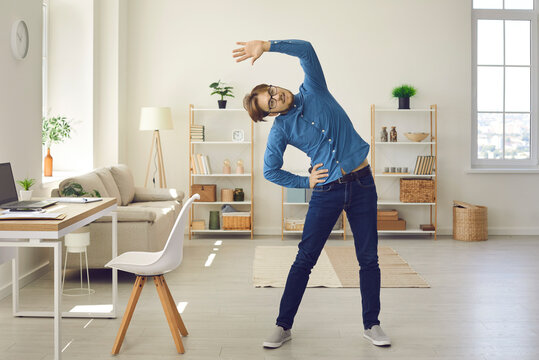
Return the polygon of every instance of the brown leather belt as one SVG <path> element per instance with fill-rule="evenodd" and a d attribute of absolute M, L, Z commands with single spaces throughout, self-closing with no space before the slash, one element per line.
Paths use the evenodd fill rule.
<path fill-rule="evenodd" d="M 337 183 L 342 184 L 354 181 L 371 173 L 371 169 L 369 164 L 366 166 L 353 172 L 346 174 L 340 178 L 328 184 L 330 184 Z"/>

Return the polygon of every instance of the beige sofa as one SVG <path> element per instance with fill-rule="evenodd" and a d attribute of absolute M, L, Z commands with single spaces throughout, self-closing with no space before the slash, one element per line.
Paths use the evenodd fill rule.
<path fill-rule="evenodd" d="M 82 185 L 84 191 L 90 193 L 97 190 L 102 197 L 113 197 L 117 199 L 118 237 L 118 255 L 128 251 L 161 251 L 164 246 L 175 221 L 181 209 L 184 193 L 173 189 L 150 189 L 135 187 L 133 177 L 129 169 L 125 164 L 104 168 L 100 168 L 86 174 L 65 179 L 59 185 L 59 189 L 53 189 L 51 193 L 52 198 L 62 196 L 61 191 L 72 182 Z M 111 216 L 101 217 L 90 225 L 90 245 L 88 249 L 88 262 L 90 268 L 102 268 L 111 259 L 112 251 L 112 239 Z M 79 257 L 72 254 L 68 259 L 68 266 L 79 266 Z"/>

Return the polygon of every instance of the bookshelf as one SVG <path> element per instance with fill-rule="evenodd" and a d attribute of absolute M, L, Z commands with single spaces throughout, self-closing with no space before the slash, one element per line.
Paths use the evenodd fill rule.
<path fill-rule="evenodd" d="M 249 235 L 252 240 L 254 236 L 254 184 L 253 167 L 254 140 L 253 123 L 247 115 L 244 109 L 226 109 L 196 108 L 193 104 L 189 104 L 189 130 L 188 134 L 189 154 L 189 190 L 191 195 L 191 185 L 196 184 L 216 184 L 216 201 L 198 201 L 194 202 L 189 214 L 189 240 L 194 235 L 207 235 L 238 234 Z M 221 212 L 221 207 L 228 204 L 232 206 L 241 212 L 249 211 L 251 215 L 251 228 L 247 230 L 224 230 Z M 221 192 L 222 188 L 242 188 L 245 195 L 244 201 L 221 201 Z M 209 229 L 209 210 L 220 210 L 220 229 L 216 230 Z M 197 230 L 192 229 L 192 220 L 205 220 L 205 229 Z M 223 159 L 229 159 L 231 163 L 231 173 L 223 173 Z M 244 173 L 235 173 L 238 158 L 243 160 Z M 210 167 L 202 166 L 198 162 L 197 154 L 203 154 Z M 237 139 L 233 140 L 232 133 L 238 130 L 242 131 L 244 139 Z M 204 137 L 196 136 L 192 140 L 191 133 L 199 135 L 201 126 L 204 126 Z M 204 167 L 210 173 L 203 173 Z"/>
<path fill-rule="evenodd" d="M 378 204 L 378 209 L 397 209 L 400 216 L 406 220 L 406 230 L 379 230 L 378 233 L 384 235 L 424 235 L 433 236 L 436 240 L 437 226 L 437 209 L 438 205 L 437 192 L 438 165 L 437 148 L 438 143 L 437 132 L 437 123 L 438 111 L 436 103 L 427 108 L 411 109 L 406 110 L 378 108 L 372 103 L 371 108 L 371 165 L 379 197 Z M 399 196 L 400 189 L 399 184 L 401 178 L 410 179 L 431 179 L 434 183 L 434 202 L 401 202 Z M 383 125 L 389 128 L 396 125 L 397 131 L 397 142 L 380 142 L 380 131 Z M 404 132 L 429 132 L 428 138 L 418 142 L 409 140 L 405 137 Z M 386 168 L 399 168 L 408 167 L 408 173 L 399 173 L 385 172 Z M 434 230 L 422 230 L 419 225 L 428 223 L 434 225 Z M 421 162 L 418 157 L 423 157 Z"/>

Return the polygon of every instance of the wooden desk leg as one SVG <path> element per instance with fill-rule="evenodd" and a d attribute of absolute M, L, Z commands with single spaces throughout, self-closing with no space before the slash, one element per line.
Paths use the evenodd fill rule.
<path fill-rule="evenodd" d="M 182 336 L 187 336 L 188 332 L 185 326 L 177 308 L 177 306 L 172 296 L 169 288 L 168 285 L 165 280 L 164 276 L 162 276 L 162 281 L 165 289 L 168 295 L 169 301 L 171 305 L 173 312 L 174 317 L 175 315 L 176 322 Z"/>
<path fill-rule="evenodd" d="M 113 346 L 112 354 L 118 354 L 124 339 L 128 327 L 137 303 L 146 280 L 146 277 L 142 276 L 137 276 L 126 310 L 124 314 L 120 328 L 117 335 L 116 340 Z"/>
<path fill-rule="evenodd" d="M 178 353 L 183 354 L 185 351 L 177 325 L 174 317 L 172 308 L 163 283 L 163 276 L 162 275 L 158 276 L 154 276 L 154 280 L 156 287 L 158 293 L 169 325 L 170 330 L 172 334 Z"/>

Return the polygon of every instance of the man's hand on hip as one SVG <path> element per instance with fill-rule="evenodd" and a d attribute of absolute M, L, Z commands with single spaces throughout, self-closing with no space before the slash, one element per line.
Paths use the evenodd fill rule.
<path fill-rule="evenodd" d="M 320 163 L 316 165 L 315 165 L 312 170 L 309 179 L 309 185 L 311 189 L 315 187 L 317 185 L 316 184 L 325 182 L 325 178 L 329 177 L 328 176 L 328 169 L 325 169 L 317 170 L 324 164 Z"/>
<path fill-rule="evenodd" d="M 236 45 L 242 45 L 242 47 L 233 50 L 233 57 L 238 58 L 235 62 L 240 62 L 250 58 L 252 58 L 251 64 L 253 65 L 256 60 L 266 51 L 269 51 L 271 46 L 270 42 L 257 40 L 254 40 L 246 42 L 237 42 Z"/>

